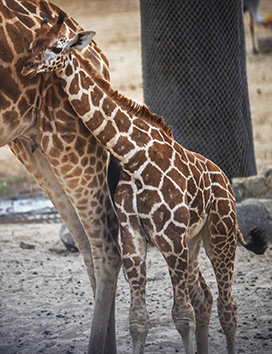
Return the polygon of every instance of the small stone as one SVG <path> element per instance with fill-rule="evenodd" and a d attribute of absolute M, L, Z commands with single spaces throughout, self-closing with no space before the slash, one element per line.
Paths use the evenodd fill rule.
<path fill-rule="evenodd" d="M 30 249 L 35 249 L 35 245 L 28 244 L 23 242 L 20 242 L 19 247 L 20 245 L 20 248 L 25 249 L 32 250 Z"/>

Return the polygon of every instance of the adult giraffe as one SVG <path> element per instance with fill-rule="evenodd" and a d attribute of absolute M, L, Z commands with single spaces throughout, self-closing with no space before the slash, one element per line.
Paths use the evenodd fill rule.
<path fill-rule="evenodd" d="M 106 181 L 109 155 L 84 126 L 71 107 L 59 83 L 54 75 L 44 79 L 40 76 L 30 80 L 23 77 L 20 72 L 28 54 L 26 52 L 35 35 L 40 32 L 41 19 L 47 17 L 46 22 L 52 23 L 60 9 L 46 0 L 37 1 L 33 0 L 2 0 L 0 6 L 0 146 L 8 144 L 13 152 L 34 177 L 55 206 L 72 235 L 83 257 L 95 296 L 94 312 L 88 353 L 116 353 L 115 334 L 114 299 L 117 278 L 121 261 L 113 239 L 117 233 L 117 220 L 110 203 L 108 188 Z M 91 61 L 98 71 L 108 79 L 109 75 L 106 58 L 94 42 L 83 52 Z M 68 17 L 66 24 L 61 29 L 67 37 L 82 29 L 77 23 Z M 48 142 L 41 147 L 40 142 L 41 137 Z M 58 123 L 54 120 L 58 116 Z"/>
<path fill-rule="evenodd" d="M 187 150 L 174 141 L 170 130 L 163 121 L 161 117 L 151 114 L 145 106 L 140 106 L 113 90 L 108 82 L 96 73 L 91 63 L 78 54 L 76 50 L 84 48 L 92 39 L 94 32 L 80 32 L 71 40 L 64 38 L 44 24 L 42 36 L 38 36 L 31 45 L 31 56 L 22 69 L 22 75 L 33 77 L 38 73 L 56 72 L 72 106 L 87 127 L 101 143 L 120 163 L 122 170 L 115 197 L 115 202 L 120 225 L 118 244 L 127 272 L 131 291 L 130 326 L 134 353 L 143 353 L 148 329 L 145 292 L 146 280 L 146 249 L 147 241 L 159 248 L 167 262 L 173 286 L 174 299 L 172 314 L 176 327 L 183 340 L 186 353 L 194 354 L 193 337 L 196 331 L 197 352 L 208 354 L 208 331 L 212 301 L 212 294 L 201 273 L 198 263 L 198 257 L 202 241 L 214 269 L 218 286 L 218 309 L 220 321 L 226 337 L 229 354 L 235 354 L 235 334 L 237 323 L 237 305 L 231 294 L 237 236 L 245 248 L 253 248 L 246 244 L 238 227 L 236 216 L 235 198 L 229 181 L 222 171 L 210 161 L 203 157 Z M 267 245 L 261 242 L 255 253 L 263 253 Z M 60 12 L 56 28 L 64 21 L 65 15 Z"/>

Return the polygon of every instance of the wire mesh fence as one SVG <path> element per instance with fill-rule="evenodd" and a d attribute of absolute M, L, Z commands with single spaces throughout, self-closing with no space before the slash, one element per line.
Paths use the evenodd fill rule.
<path fill-rule="evenodd" d="M 241 0 L 220 1 L 216 0 L 141 0 L 142 57 L 143 65 L 144 97 L 145 102 L 153 112 L 162 115 L 167 123 L 173 126 L 174 138 L 186 148 L 206 156 L 219 165 L 229 178 L 253 175 L 257 173 L 256 168 L 250 110 L 247 84 L 245 44 L 242 5 Z"/>

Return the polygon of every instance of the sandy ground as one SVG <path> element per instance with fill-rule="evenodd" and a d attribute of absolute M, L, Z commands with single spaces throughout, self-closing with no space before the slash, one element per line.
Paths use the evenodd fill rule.
<path fill-rule="evenodd" d="M 93 297 L 80 254 L 56 253 L 49 249 L 63 248 L 58 239 L 60 224 L 0 224 L 0 354 L 22 353 L 26 354 L 47 353 L 53 354 L 72 353 L 82 353 L 86 352 L 93 308 Z M 77 1 L 59 0 L 55 2 L 75 18 L 83 27 L 97 31 L 96 40 L 109 59 L 113 86 L 128 96 L 139 102 L 143 102 L 141 70 L 139 0 L 97 1 Z M 271 288 L 272 272 L 271 262 L 272 250 L 271 245 L 265 256 L 255 256 L 238 246 L 233 293 L 239 307 L 239 323 L 237 333 L 237 352 L 251 354 L 267 354 L 272 352 L 272 292 Z M 272 111 L 271 107 L 272 93 L 272 53 L 266 54 L 252 55 L 248 23 L 248 15 L 245 16 L 246 27 L 248 78 L 257 166 L 259 171 L 268 164 L 272 164 Z M 150 327 L 146 349 L 146 353 L 185 353 L 171 318 L 172 293 L 168 273 L 162 258 L 155 249 L 150 249 L 148 257 L 148 309 L 150 316 Z M 124 277 L 120 274 L 116 301 L 117 317 L 117 336 L 118 354 L 130 353 L 131 343 L 128 327 L 129 289 Z M 18 175 L 24 176 L 29 185 L 29 191 L 37 187 L 7 148 L 3 146 L 0 150 L 0 176 Z M 225 342 L 218 320 L 215 302 L 210 327 L 210 343 L 211 353 L 217 354 L 226 353 Z M 209 263 L 202 252 L 201 262 L 205 277 L 216 298 L 217 292 L 215 280 Z M 272 1 L 263 0 L 260 9 L 260 13 L 272 12 Z M 271 31 L 256 25 L 256 35 L 272 35 Z M 18 246 L 21 241 L 35 245 L 34 250 L 23 250 Z"/>
<path fill-rule="evenodd" d="M 46 225 L 36 224 L 0 225 L 0 250 L 1 254 L 0 267 L 1 284 L 0 289 L 1 306 L 0 311 L 0 354 L 18 353 L 27 354 L 41 353 L 54 354 L 72 353 L 83 354 L 86 350 L 93 309 L 93 297 L 80 254 L 56 253 L 51 250 L 63 248 L 57 238 L 60 225 Z M 240 246 L 237 251 L 236 268 L 233 289 L 233 294 L 238 304 L 239 312 L 239 321 L 237 333 L 237 353 L 259 354 L 270 354 L 272 350 L 272 291 L 271 287 L 272 273 L 271 261 L 272 247 L 262 256 L 253 255 Z M 150 248 L 148 255 L 147 307 L 150 317 L 150 329 L 146 344 L 146 353 L 185 353 L 180 339 L 171 318 L 172 292 L 167 269 L 163 258 L 155 248 Z M 116 321 L 118 354 L 131 353 L 131 341 L 128 329 L 129 289 L 121 271 L 119 277 L 116 301 Z M 217 354 L 226 353 L 224 336 L 221 331 L 217 315 L 215 300 L 210 327 L 210 353 Z M 217 295 L 216 284 L 210 264 L 202 251 L 200 256 L 203 273 L 216 299 Z M 23 250 L 18 245 L 22 241 L 36 246 L 34 250 Z"/>

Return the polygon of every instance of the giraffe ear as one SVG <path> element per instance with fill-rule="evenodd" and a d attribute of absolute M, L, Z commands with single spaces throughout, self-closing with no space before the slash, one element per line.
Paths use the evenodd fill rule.
<path fill-rule="evenodd" d="M 68 43 L 66 49 L 69 50 L 78 49 L 82 49 L 86 47 L 91 41 L 95 34 L 95 32 L 93 31 L 81 31 L 83 32 L 78 32 Z"/>

